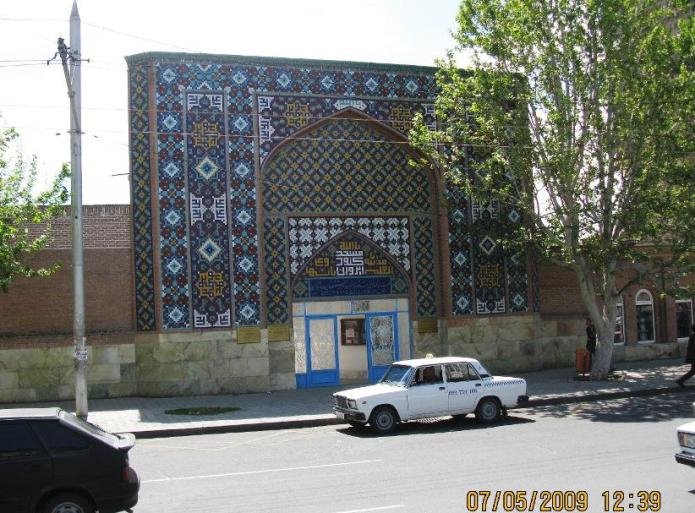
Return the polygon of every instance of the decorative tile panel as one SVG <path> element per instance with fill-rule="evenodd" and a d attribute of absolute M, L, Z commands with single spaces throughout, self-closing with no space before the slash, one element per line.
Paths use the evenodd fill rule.
<path fill-rule="evenodd" d="M 413 235 L 415 248 L 416 293 L 417 311 L 418 316 L 434 316 L 438 314 L 436 294 L 435 265 L 435 259 L 433 247 L 434 235 L 431 218 L 427 217 L 416 217 L 413 222 L 414 227 L 414 231 Z"/>
<path fill-rule="evenodd" d="M 147 66 L 143 64 L 131 67 L 129 80 L 130 108 L 130 139 L 132 206 L 133 240 L 135 283 L 136 326 L 139 331 L 154 330 L 156 326 L 153 249 L 151 184 L 152 177 L 150 171 L 150 147 L 148 109 Z"/>

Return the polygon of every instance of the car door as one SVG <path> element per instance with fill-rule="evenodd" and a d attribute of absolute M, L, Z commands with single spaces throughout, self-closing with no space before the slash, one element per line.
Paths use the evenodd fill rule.
<path fill-rule="evenodd" d="M 418 368 L 414 374 L 414 377 L 408 389 L 408 406 L 409 418 L 424 417 L 442 415 L 446 415 L 448 411 L 448 399 L 446 386 L 443 379 L 442 365 L 426 365 Z M 428 367 L 434 367 L 435 379 L 431 382 L 426 382 L 423 378 Z"/>
<path fill-rule="evenodd" d="M 30 501 L 36 497 L 40 491 L 49 485 L 52 479 L 52 468 L 50 456 L 35 435 L 25 420 L 10 419 L 0 421 L 0 511 L 21 513 L 30 511 Z"/>
<path fill-rule="evenodd" d="M 462 362 L 460 363 L 451 363 L 445 365 L 445 375 L 447 384 L 448 406 L 449 413 L 453 415 L 472 412 L 477 402 L 479 389 L 483 384 L 477 372 L 467 363 Z"/>

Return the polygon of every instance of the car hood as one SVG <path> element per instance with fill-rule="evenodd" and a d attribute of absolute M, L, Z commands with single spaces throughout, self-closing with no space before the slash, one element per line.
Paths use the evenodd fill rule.
<path fill-rule="evenodd" d="M 396 385 L 384 383 L 379 383 L 377 384 L 355 388 L 338 392 L 334 395 L 340 395 L 348 398 L 349 399 L 362 399 L 386 394 L 390 394 L 404 391 L 403 387 Z"/>
<path fill-rule="evenodd" d="M 695 421 L 678 426 L 677 431 L 684 432 L 692 434 L 695 434 Z"/>

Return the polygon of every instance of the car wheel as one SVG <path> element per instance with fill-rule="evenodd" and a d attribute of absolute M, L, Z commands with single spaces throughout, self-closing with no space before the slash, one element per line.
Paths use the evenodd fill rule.
<path fill-rule="evenodd" d="M 479 403 L 476 409 L 476 418 L 479 422 L 487 424 L 495 422 L 499 419 L 501 411 L 499 403 L 496 398 L 484 398 Z"/>
<path fill-rule="evenodd" d="M 50 498 L 45 504 L 42 510 L 42 513 L 94 513 L 95 510 L 90 501 L 81 495 L 73 493 L 62 493 Z"/>
<path fill-rule="evenodd" d="M 395 412 L 390 406 L 380 406 L 373 411 L 370 417 L 370 424 L 374 430 L 380 434 L 387 434 L 393 431 L 397 421 Z"/>

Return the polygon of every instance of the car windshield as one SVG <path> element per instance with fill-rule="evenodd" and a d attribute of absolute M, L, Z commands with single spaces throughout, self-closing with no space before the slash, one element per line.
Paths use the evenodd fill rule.
<path fill-rule="evenodd" d="M 115 435 L 107 432 L 92 423 L 85 421 L 76 416 L 62 410 L 59 415 L 61 419 L 66 423 L 74 426 L 112 444 L 116 444 L 119 438 Z"/>
<path fill-rule="evenodd" d="M 407 379 L 413 367 L 401 365 L 391 365 L 379 382 L 384 383 L 391 383 L 399 385 L 405 385 Z"/>

